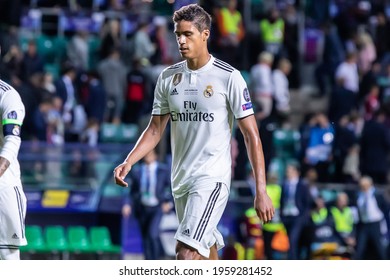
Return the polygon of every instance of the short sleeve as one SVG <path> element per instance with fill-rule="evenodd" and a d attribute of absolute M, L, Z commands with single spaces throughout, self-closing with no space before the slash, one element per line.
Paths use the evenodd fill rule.
<path fill-rule="evenodd" d="M 159 75 L 156 86 L 154 92 L 154 99 L 153 104 L 152 115 L 164 115 L 169 113 L 169 105 L 164 84 L 163 74 L 164 72 Z"/>
<path fill-rule="evenodd" d="M 25 114 L 25 108 L 23 103 L 18 93 L 13 89 L 7 91 L 2 93 L 0 103 L 0 107 L 2 119 L 2 125 L 3 131 L 4 141 L 0 151 L 0 156 L 6 159 L 12 163 L 13 161 L 17 160 L 17 157 L 19 150 L 21 142 L 21 126 L 24 120 Z"/>
<path fill-rule="evenodd" d="M 254 113 L 250 95 L 247 85 L 244 79 L 239 71 L 236 70 L 232 72 L 229 82 L 228 89 L 228 100 L 231 109 L 234 115 L 237 119 L 246 117 Z"/>

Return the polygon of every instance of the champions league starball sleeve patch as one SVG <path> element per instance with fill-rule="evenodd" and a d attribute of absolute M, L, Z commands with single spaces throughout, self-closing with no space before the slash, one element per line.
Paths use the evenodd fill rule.
<path fill-rule="evenodd" d="M 7 116 L 8 119 L 17 119 L 17 115 L 16 111 L 12 111 L 8 113 Z"/>
<path fill-rule="evenodd" d="M 249 102 L 242 105 L 242 110 L 245 111 L 251 109 L 252 109 L 253 106 L 251 100 L 249 92 L 247 88 L 246 87 L 243 91 L 243 96 L 245 100 L 245 101 Z"/>
<path fill-rule="evenodd" d="M 248 90 L 246 87 L 243 91 L 243 96 L 245 100 L 245 101 L 249 102 L 251 99 L 250 100 L 250 95 Z"/>
<path fill-rule="evenodd" d="M 245 111 L 249 109 L 253 109 L 251 108 L 253 107 L 251 102 L 247 103 L 242 105 L 242 110 Z"/>

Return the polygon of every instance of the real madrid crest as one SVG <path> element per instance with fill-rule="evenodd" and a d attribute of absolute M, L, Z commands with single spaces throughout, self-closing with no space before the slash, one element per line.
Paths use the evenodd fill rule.
<path fill-rule="evenodd" d="M 18 125 L 14 125 L 14 126 L 12 130 L 12 134 L 16 136 L 19 136 L 20 134 L 20 126 Z"/>
<path fill-rule="evenodd" d="M 182 73 L 176 73 L 173 78 L 173 85 L 176 86 L 181 82 L 182 78 Z"/>
<path fill-rule="evenodd" d="M 214 93 L 211 85 L 208 85 L 204 91 L 204 96 L 207 98 L 211 97 L 213 94 Z"/>

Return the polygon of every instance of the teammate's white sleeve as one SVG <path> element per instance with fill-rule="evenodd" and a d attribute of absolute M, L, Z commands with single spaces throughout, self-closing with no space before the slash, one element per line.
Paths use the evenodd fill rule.
<path fill-rule="evenodd" d="M 2 110 L 2 123 L 4 139 L 4 143 L 0 151 L 0 156 L 5 158 L 11 162 L 16 161 L 21 143 L 20 133 L 21 131 L 20 129 L 22 125 L 25 115 L 25 109 L 23 104 L 19 95 L 16 91 L 12 89 L 4 93 L 2 97 L 0 106 Z"/>

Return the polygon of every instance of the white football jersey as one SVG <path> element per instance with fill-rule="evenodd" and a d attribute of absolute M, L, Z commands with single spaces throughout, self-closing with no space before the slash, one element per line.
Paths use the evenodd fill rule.
<path fill-rule="evenodd" d="M 223 182 L 230 187 L 231 173 L 231 157 L 230 144 L 234 118 L 243 118 L 253 114 L 252 105 L 246 83 L 239 71 L 228 64 L 211 56 L 209 63 L 197 70 L 189 70 L 186 61 L 181 62 L 167 68 L 160 74 L 156 87 L 152 115 L 159 115 L 170 114 L 171 124 L 172 168 L 172 188 L 175 196 L 179 197 L 187 192 L 190 186 L 202 184 L 209 182 Z"/>
<path fill-rule="evenodd" d="M 2 124 L 0 127 L 0 156 L 4 157 L 10 162 L 10 166 L 0 178 L 0 188 L 11 187 L 15 185 L 21 186 L 20 172 L 20 168 L 18 160 L 18 154 L 21 142 L 20 133 L 20 129 L 25 116 L 25 108 L 19 95 L 16 90 L 6 83 L 0 80 L 0 113 L 2 120 Z"/>

